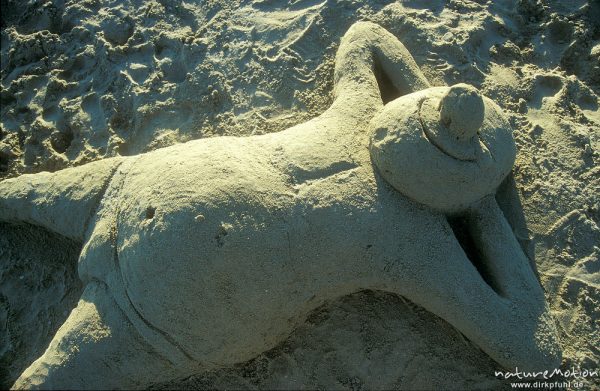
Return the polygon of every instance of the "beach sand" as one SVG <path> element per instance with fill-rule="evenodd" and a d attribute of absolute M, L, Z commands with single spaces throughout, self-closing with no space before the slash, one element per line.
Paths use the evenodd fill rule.
<path fill-rule="evenodd" d="M 280 131 L 321 114 L 332 103 L 333 61 L 341 37 L 356 20 L 369 20 L 386 28 L 403 42 L 433 85 L 472 84 L 497 103 L 509 116 L 518 148 L 516 166 L 496 197 L 505 210 L 523 249 L 535 263 L 560 334 L 564 368 L 598 369 L 600 361 L 600 164 L 600 3 L 596 1 L 466 1 L 462 0 L 386 1 L 156 1 L 3 1 L 0 72 L 0 179 L 43 171 L 53 171 L 118 155 L 129 156 L 194 139 L 232 135 L 243 136 Z M 155 388 L 488 389 L 508 388 L 508 383 L 493 376 L 499 366 L 446 322 L 398 296 L 366 290 L 320 306 L 284 343 L 246 363 L 181 379 L 167 379 Z M 82 288 L 75 271 L 80 244 L 31 226 L 0 225 L 0 232 L 0 388 L 8 387 L 44 350 L 77 301 Z M 599 384 L 597 378 L 584 380 L 587 389 Z"/>

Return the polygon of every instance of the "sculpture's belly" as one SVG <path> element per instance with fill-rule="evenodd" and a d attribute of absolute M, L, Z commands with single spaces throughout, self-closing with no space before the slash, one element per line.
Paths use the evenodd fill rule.
<path fill-rule="evenodd" d="M 336 175 L 350 177 L 339 181 L 333 176 L 308 187 L 318 189 L 312 198 L 306 196 L 310 189 L 294 189 L 276 172 L 268 172 L 268 166 L 246 162 L 243 169 L 227 162 L 222 166 L 191 164 L 173 165 L 167 170 L 132 171 L 123 190 L 123 206 L 119 217 L 118 250 L 122 276 L 132 303 L 147 321 L 167 333 L 198 360 L 225 363 L 248 359 L 274 344 L 289 332 L 306 311 L 318 304 L 324 289 L 342 289 L 367 276 L 361 266 L 367 264 L 370 241 L 375 240 L 376 216 L 364 204 L 371 201 L 351 202 L 346 197 L 357 198 L 359 176 L 341 173 Z"/>
<path fill-rule="evenodd" d="M 137 235 L 119 234 L 122 244 L 119 251 L 119 260 L 126 289 L 134 306 L 152 324 L 168 334 L 197 359 L 220 362 L 237 361 L 237 357 L 220 356 L 224 352 L 231 352 L 223 344 L 234 343 L 243 355 L 244 346 L 251 348 L 278 329 L 271 327 L 271 319 L 265 319 L 290 304 L 287 300 L 291 295 L 289 288 L 294 279 L 290 267 L 285 217 L 275 211 L 259 210 L 246 203 L 235 203 L 232 209 L 213 208 L 187 204 L 179 213 L 163 215 L 158 207 L 153 219 L 140 229 Z"/>

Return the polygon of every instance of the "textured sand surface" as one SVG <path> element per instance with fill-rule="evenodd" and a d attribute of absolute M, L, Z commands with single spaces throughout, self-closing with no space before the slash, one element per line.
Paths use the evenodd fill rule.
<path fill-rule="evenodd" d="M 498 196 L 500 203 L 517 202 L 523 206 L 507 216 L 538 270 L 561 335 L 565 366 L 579 365 L 591 369 L 599 367 L 600 249 L 600 116 L 598 110 L 600 87 L 600 3 L 596 1 L 336 1 L 267 1 L 245 2 L 224 0 L 203 2 L 131 1 L 2 2 L 0 175 L 4 177 L 67 167 L 117 155 L 132 155 L 196 138 L 278 131 L 320 114 L 332 102 L 333 60 L 341 35 L 357 20 L 371 20 L 385 27 L 405 44 L 429 79 L 439 86 L 470 82 L 505 109 L 514 128 L 518 151 L 514 175 Z M 322 306 L 282 345 L 243 365 L 202 374 L 166 384 L 171 387 L 274 388 L 501 388 L 504 384 L 494 379 L 495 363 L 443 321 L 397 297 L 375 292 L 362 292 Z M 77 245 L 34 228 L 2 225 L 0 229 L 0 355 L 2 386 L 7 386 L 42 352 L 75 303 L 80 288 L 75 276 Z"/>

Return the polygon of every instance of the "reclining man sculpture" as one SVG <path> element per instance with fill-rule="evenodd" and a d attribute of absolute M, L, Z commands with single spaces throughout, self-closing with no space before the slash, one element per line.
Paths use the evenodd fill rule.
<path fill-rule="evenodd" d="M 431 87 L 404 46 L 386 30 L 369 22 L 354 23 L 342 40 L 336 59 L 334 102 L 326 112 L 312 120 L 275 134 L 247 137 L 225 137 L 197 140 L 133 157 L 118 157 L 56 172 L 22 176 L 0 182 L 0 221 L 33 223 L 84 243 L 79 262 L 79 274 L 85 285 L 82 297 L 43 355 L 29 367 L 13 385 L 18 388 L 134 388 L 220 366 L 246 361 L 284 340 L 312 309 L 331 299 L 363 289 L 384 290 L 406 297 L 449 322 L 502 366 L 534 370 L 558 367 L 561 353 L 541 287 L 494 198 L 497 187 L 513 167 L 516 151 L 510 128 L 499 107 L 471 86 Z M 488 277 L 483 278 L 455 237 L 447 218 L 462 215 Z M 402 96 L 384 105 L 376 73 L 383 73 Z"/>

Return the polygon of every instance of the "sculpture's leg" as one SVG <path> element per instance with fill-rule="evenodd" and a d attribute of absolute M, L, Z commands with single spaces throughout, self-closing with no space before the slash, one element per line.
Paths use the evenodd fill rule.
<path fill-rule="evenodd" d="M 19 223 L 23 222 L 41 226 L 51 231 L 78 241 L 83 241 L 87 227 L 111 178 L 123 160 L 122 158 L 111 158 L 87 164 L 83 166 L 65 169 L 53 173 L 43 172 L 36 174 L 27 174 L 14 178 L 0 181 L 0 221 L 13 222 Z"/>
<path fill-rule="evenodd" d="M 66 322 L 61 326 L 45 353 L 28 368 L 23 373 L 15 383 L 13 388 L 24 389 L 38 388 L 45 389 L 122 389 L 143 388 L 153 381 L 168 378 L 174 369 L 172 365 L 146 343 L 118 307 L 102 282 L 90 282 L 86 287 L 77 307 L 73 310 Z"/>
<path fill-rule="evenodd" d="M 502 212 L 492 197 L 488 197 L 470 212 L 468 219 L 470 234 L 480 254 L 481 269 L 485 269 L 489 285 L 468 258 L 456 239 L 448 235 L 429 245 L 429 259 L 409 270 L 397 269 L 397 293 L 404 295 L 446 320 L 479 346 L 495 360 L 507 369 L 543 370 L 556 368 L 560 365 L 561 355 L 556 336 L 556 331 L 544 299 L 543 291 Z M 406 281 L 413 281 L 407 286 Z"/>

